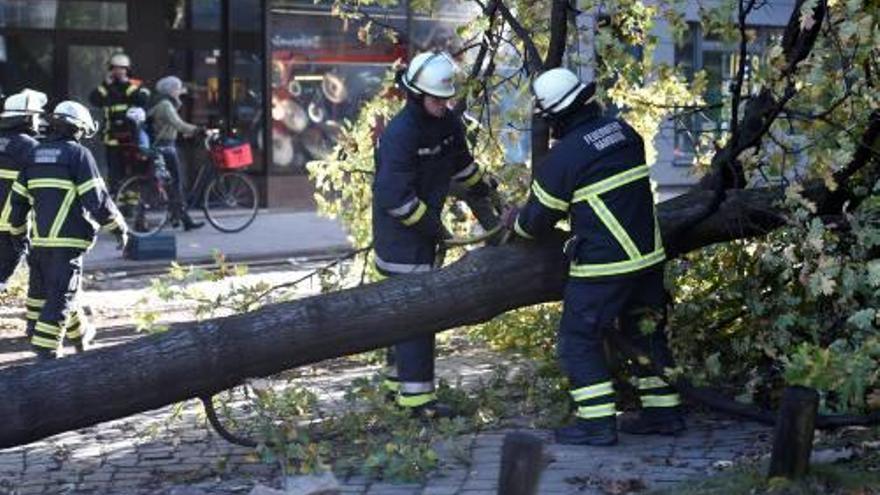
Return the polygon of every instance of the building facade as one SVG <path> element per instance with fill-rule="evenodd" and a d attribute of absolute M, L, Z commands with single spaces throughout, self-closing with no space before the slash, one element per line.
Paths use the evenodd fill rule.
<path fill-rule="evenodd" d="M 476 12 L 462 7 L 473 3 L 450 3 L 430 18 L 412 14 L 405 1 L 366 11 L 372 20 L 397 33 L 395 42 L 383 38 L 365 45 L 358 26 L 333 14 L 328 0 L 0 0 L 0 93 L 11 93 L 28 86 L 49 93 L 52 103 L 70 98 L 85 102 L 90 91 L 106 76 L 106 62 L 113 53 L 123 50 L 131 55 L 136 76 L 150 86 L 163 75 L 174 74 L 186 81 L 190 90 L 181 113 L 189 121 L 202 126 L 220 126 L 229 115 L 229 124 L 250 141 L 257 152 L 250 172 L 258 182 L 265 206 L 307 208 L 312 205 L 312 189 L 305 174 L 305 164 L 330 152 L 342 121 L 354 118 L 363 101 L 375 94 L 390 64 L 419 50 L 457 46 L 456 27 L 472 19 Z M 699 3 L 692 0 L 686 10 L 692 28 L 685 42 L 676 44 L 661 25 L 657 31 L 662 43 L 655 52 L 656 61 L 682 65 L 689 73 L 705 69 L 710 77 L 706 103 L 715 103 L 728 96 L 731 80 L 738 63 L 736 48 L 704 35 L 698 25 Z M 659 157 L 651 172 L 664 198 L 684 191 L 694 180 L 692 161 L 695 141 L 702 135 L 723 132 L 730 117 L 718 111 L 705 111 L 665 123 L 656 141 Z M 794 0 L 771 0 L 750 16 L 751 32 L 759 41 L 750 57 L 759 62 L 762 46 L 780 34 L 793 8 Z M 190 176 L 207 159 L 198 142 L 183 142 L 183 148 Z M 521 155 L 529 133 L 523 132 L 512 140 Z M 100 144 L 93 141 L 97 158 L 104 160 Z"/>

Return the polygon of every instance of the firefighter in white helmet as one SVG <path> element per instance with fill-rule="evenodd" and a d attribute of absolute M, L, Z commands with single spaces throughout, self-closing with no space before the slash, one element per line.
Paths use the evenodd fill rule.
<path fill-rule="evenodd" d="M 40 118 L 48 97 L 43 93 L 28 88 L 18 93 L 11 95 L 5 100 L 0 118 L 0 292 L 4 291 L 8 280 L 26 253 L 26 246 L 21 242 L 16 242 L 18 238 L 12 236 L 21 232 L 12 232 L 9 222 L 10 210 L 10 195 L 14 182 L 28 159 L 30 152 L 39 144 L 34 137 L 38 134 Z"/>
<path fill-rule="evenodd" d="M 517 214 L 506 215 L 508 225 L 521 237 L 531 239 L 549 234 L 560 219 L 569 217 L 572 235 L 565 248 L 570 263 L 569 278 L 564 291 L 564 308 L 559 330 L 558 355 L 571 386 L 570 393 L 576 409 L 574 424 L 556 431 L 557 442 L 569 444 L 610 445 L 617 442 L 617 422 L 614 391 L 604 353 L 601 331 L 619 321 L 620 330 L 629 334 L 662 367 L 673 366 L 664 331 L 666 294 L 663 283 L 663 266 L 666 258 L 652 194 L 643 140 L 626 121 L 605 115 L 597 100 L 595 83 L 584 84 L 569 69 L 557 68 L 542 73 L 532 84 L 536 113 L 548 121 L 555 137 L 559 140 L 537 172 L 527 204 Z M 620 430 L 636 434 L 675 434 L 685 428 L 679 396 L 669 384 L 643 369 L 638 381 L 643 413 L 620 421 Z"/>
<path fill-rule="evenodd" d="M 113 54 L 108 63 L 108 72 L 106 78 L 89 96 L 89 100 L 92 105 L 103 110 L 104 118 L 104 133 L 103 137 L 106 150 L 107 169 L 110 188 L 113 192 L 130 173 L 131 165 L 123 152 L 123 147 L 130 146 L 134 157 L 138 137 L 126 115 L 131 107 L 147 108 L 150 97 L 149 90 L 142 86 L 141 81 L 133 78 L 130 57 L 124 53 Z"/>
<path fill-rule="evenodd" d="M 406 90 L 407 100 L 405 107 L 390 121 L 381 136 L 375 153 L 376 169 L 373 185 L 373 233 L 376 269 L 384 276 L 403 276 L 429 272 L 438 268 L 435 262 L 437 252 L 449 234 L 441 221 L 441 213 L 452 181 L 458 182 L 478 195 L 487 195 L 490 189 L 483 177 L 483 172 L 470 153 L 461 119 L 449 110 L 449 101 L 456 93 L 454 81 L 456 67 L 450 56 L 443 52 L 425 52 L 414 57 L 406 69 L 398 74 L 399 83 Z M 396 393 L 398 405 L 423 416 L 449 416 L 453 411 L 436 401 L 434 379 L 434 335 L 397 344 L 389 357 L 389 371 L 386 377 L 386 387 Z"/>
<path fill-rule="evenodd" d="M 95 135 L 99 129 L 85 106 L 73 101 L 64 101 L 56 106 L 53 113 L 47 116 L 52 131 L 46 140 L 33 149 L 25 166 L 14 183 L 11 201 L 10 225 L 14 234 L 22 236 L 30 233 L 31 250 L 29 256 L 30 275 L 27 300 L 28 316 L 28 336 L 40 359 L 52 358 L 61 348 L 65 339 L 71 340 L 79 351 L 86 350 L 95 332 L 86 320 L 76 301 L 81 285 L 83 255 L 94 243 L 98 227 L 110 232 L 116 237 L 120 248 L 124 248 L 127 237 L 127 228 L 106 187 L 91 153 L 80 141 Z M 27 223 L 31 211 L 33 224 L 28 230 Z"/>

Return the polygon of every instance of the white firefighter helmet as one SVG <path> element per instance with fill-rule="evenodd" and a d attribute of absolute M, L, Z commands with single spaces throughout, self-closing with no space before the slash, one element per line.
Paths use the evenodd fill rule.
<path fill-rule="evenodd" d="M 65 122 L 83 131 L 86 138 L 94 136 L 98 130 L 98 125 L 93 119 L 90 113 L 86 107 L 79 103 L 74 101 L 64 101 L 56 105 L 51 118 Z"/>
<path fill-rule="evenodd" d="M 449 54 L 445 52 L 424 52 L 413 58 L 402 78 L 402 82 L 407 89 L 418 95 L 423 94 L 445 99 L 453 97 L 456 92 L 454 81 L 456 65 Z"/>
<path fill-rule="evenodd" d="M 131 69 L 131 61 L 129 56 L 121 52 L 119 52 L 112 55 L 108 63 L 109 68 L 118 67 Z"/>
<path fill-rule="evenodd" d="M 587 88 L 571 70 L 564 68 L 554 68 L 542 73 L 533 81 L 532 89 L 535 99 L 535 112 L 543 117 L 550 117 L 560 114 L 569 108 L 583 91 Z"/>
<path fill-rule="evenodd" d="M 37 115 L 41 113 L 48 100 L 46 94 L 29 89 L 24 89 L 23 91 L 9 96 L 5 101 L 3 107 L 3 111 L 0 115 L 0 118 L 8 118 L 25 116 L 30 115 Z"/>

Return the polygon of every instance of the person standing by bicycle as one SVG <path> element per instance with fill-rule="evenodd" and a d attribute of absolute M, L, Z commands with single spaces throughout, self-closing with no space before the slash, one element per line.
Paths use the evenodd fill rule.
<path fill-rule="evenodd" d="M 109 60 L 107 77 L 89 96 L 89 103 L 104 110 L 104 142 L 106 149 L 107 168 L 110 192 L 114 193 L 131 172 L 132 164 L 126 162 L 123 150 L 124 146 L 136 144 L 127 116 L 129 109 L 133 107 L 144 107 L 149 103 L 150 92 L 142 86 L 141 81 L 131 77 L 131 60 L 125 53 L 116 53 Z"/>
<path fill-rule="evenodd" d="M 176 146 L 176 141 L 179 134 L 189 137 L 197 133 L 200 127 L 186 122 L 179 115 L 178 110 L 182 104 L 180 97 L 186 90 L 181 80 L 175 76 L 166 76 L 159 80 L 156 85 L 158 96 L 156 103 L 151 107 L 148 113 L 151 124 L 155 146 L 162 154 L 173 181 L 171 204 L 172 226 L 180 222 L 186 231 L 201 228 L 205 222 L 196 222 L 187 213 L 180 158 Z"/>

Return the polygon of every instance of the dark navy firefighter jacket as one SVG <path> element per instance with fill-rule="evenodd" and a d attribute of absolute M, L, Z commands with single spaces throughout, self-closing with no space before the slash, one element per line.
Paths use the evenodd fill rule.
<path fill-rule="evenodd" d="M 442 118 L 433 117 L 426 112 L 417 101 L 409 100 L 405 106 L 389 123 L 381 136 L 376 153 L 376 172 L 373 184 L 373 236 L 377 267 L 381 272 L 390 274 L 426 272 L 433 268 L 436 248 L 444 235 L 441 213 L 452 180 L 458 181 L 478 195 L 488 194 L 489 188 L 482 180 L 482 172 L 468 149 L 464 127 L 459 117 L 449 112 Z"/>
<path fill-rule="evenodd" d="M 10 233 L 14 235 L 19 235 L 25 232 L 12 232 L 9 221 L 12 209 L 11 194 L 13 185 L 28 159 L 31 151 L 39 144 L 34 138 L 26 134 L 9 131 L 0 131 L 0 233 Z"/>
<path fill-rule="evenodd" d="M 27 230 L 28 212 L 33 209 L 35 223 L 30 230 L 31 245 L 36 248 L 71 248 L 85 251 L 91 247 L 99 226 L 109 230 L 121 229 L 124 221 L 109 194 L 90 151 L 76 141 L 64 138 L 53 137 L 38 146 L 31 152 L 28 162 L 13 185 L 12 204 L 10 223 L 15 232 L 23 233 Z"/>
<path fill-rule="evenodd" d="M 528 201 L 517 217 L 515 228 L 519 235 L 528 238 L 541 236 L 551 231 L 559 220 L 569 217 L 572 235 L 564 248 L 571 262 L 569 275 L 576 278 L 589 279 L 623 278 L 664 262 L 665 255 L 646 164 L 643 139 L 625 121 L 600 115 L 597 106 L 588 106 L 563 129 L 563 138 L 552 150 L 533 181 Z"/>

